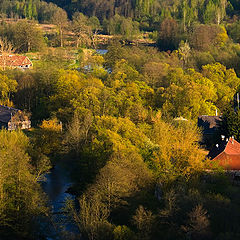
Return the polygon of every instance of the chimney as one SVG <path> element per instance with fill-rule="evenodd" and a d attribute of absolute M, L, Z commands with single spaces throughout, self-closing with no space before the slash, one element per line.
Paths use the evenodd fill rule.
<path fill-rule="evenodd" d="M 232 136 L 232 144 L 234 144 L 234 136 Z"/>

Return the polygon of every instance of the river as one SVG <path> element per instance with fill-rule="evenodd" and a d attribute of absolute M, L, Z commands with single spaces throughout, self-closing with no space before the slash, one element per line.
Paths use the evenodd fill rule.
<path fill-rule="evenodd" d="M 71 168 L 74 164 L 73 160 L 64 160 L 60 160 L 49 173 L 45 175 L 46 181 L 42 183 L 42 187 L 44 191 L 48 197 L 49 205 L 51 209 L 52 215 L 51 220 L 43 224 L 47 227 L 46 234 L 46 240 L 57 240 L 76 239 L 80 240 L 78 228 L 74 224 L 70 223 L 67 218 L 64 214 L 64 209 L 66 200 L 69 199 L 75 200 L 75 196 L 68 193 L 67 194 L 67 190 L 72 186 L 71 173 Z M 96 52 L 101 55 L 107 54 L 108 49 L 97 49 Z M 90 68 L 89 66 L 85 66 L 85 68 Z M 66 239 L 66 231 L 68 236 Z M 77 235 L 79 237 L 73 237 Z"/>
<path fill-rule="evenodd" d="M 66 240 L 66 232 L 68 236 L 73 236 L 69 239 L 75 239 L 74 236 L 80 234 L 76 226 L 68 220 L 64 213 L 64 209 L 66 200 L 69 199 L 75 200 L 75 196 L 67 193 L 68 188 L 72 186 L 71 176 L 71 172 L 69 166 L 71 166 L 71 161 L 61 160 L 53 168 L 50 173 L 46 174 L 46 181 L 42 183 L 43 190 L 47 194 L 50 208 L 51 208 L 52 216 L 49 222 L 48 231 L 49 231 L 46 235 L 46 240 Z"/>

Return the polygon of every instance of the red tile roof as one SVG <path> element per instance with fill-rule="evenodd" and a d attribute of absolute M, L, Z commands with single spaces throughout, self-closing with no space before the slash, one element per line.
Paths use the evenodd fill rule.
<path fill-rule="evenodd" d="M 230 170 L 240 170 L 240 143 L 239 143 L 235 140 L 232 138 L 230 138 L 228 142 L 225 142 L 216 147 L 212 150 L 210 152 L 208 156 L 214 161 L 218 161 L 220 166 L 222 166 L 227 169 Z M 215 157 L 210 157 L 213 156 Z"/>
<path fill-rule="evenodd" d="M 8 67 L 17 67 L 27 65 L 33 64 L 32 63 L 29 59 L 28 57 L 24 56 L 16 55 L 12 55 L 6 56 L 0 55 L 0 66 L 4 66 L 4 65 Z"/>

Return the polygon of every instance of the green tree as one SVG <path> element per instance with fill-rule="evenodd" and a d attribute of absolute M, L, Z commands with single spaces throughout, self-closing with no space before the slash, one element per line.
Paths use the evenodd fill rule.
<path fill-rule="evenodd" d="M 46 213 L 45 198 L 40 186 L 37 182 L 37 174 L 33 172 L 30 163 L 30 158 L 27 152 L 29 144 L 28 138 L 21 132 L 10 132 L 3 129 L 0 133 L 0 214 L 0 228 L 1 236 L 10 236 L 10 238 L 23 237 L 23 238 L 30 237 L 30 239 L 37 225 L 36 216 L 42 216 Z"/>
<path fill-rule="evenodd" d="M 2 105 L 6 105 L 10 107 L 12 106 L 11 97 L 10 99 L 12 93 L 16 92 L 17 86 L 18 85 L 16 81 L 8 78 L 6 75 L 0 74 L 0 102 Z"/>
<path fill-rule="evenodd" d="M 236 75 L 235 71 L 232 69 L 228 69 L 223 65 L 219 64 L 221 63 L 218 63 L 214 64 L 209 64 L 205 66 L 203 66 L 202 71 L 203 76 L 209 78 L 207 79 L 211 80 L 214 85 L 214 87 L 216 90 L 217 96 L 217 100 L 215 104 L 218 108 L 222 110 L 226 108 L 231 100 L 232 100 L 234 95 L 240 84 L 240 80 Z"/>
<path fill-rule="evenodd" d="M 44 41 L 42 32 L 32 23 L 31 23 L 26 20 L 21 20 L 14 25 L 14 45 L 19 52 L 39 51 L 43 49 L 44 47 Z"/>
<path fill-rule="evenodd" d="M 224 135 L 228 138 L 234 136 L 234 138 L 238 141 L 240 141 L 240 131 L 239 127 L 240 117 L 240 112 L 239 110 L 235 111 L 234 110 L 233 106 L 229 105 L 223 112 L 222 121 L 220 125 L 220 128 L 219 133 L 223 134 Z"/>
<path fill-rule="evenodd" d="M 164 122 L 158 115 L 154 121 L 153 132 L 151 139 L 156 146 L 154 150 L 154 158 L 148 162 L 151 167 L 158 177 L 159 181 L 163 184 L 173 181 L 179 178 L 183 178 L 187 179 L 191 176 L 198 175 L 199 172 L 203 171 L 205 164 L 205 155 L 201 151 L 197 143 L 199 140 L 200 136 L 197 129 L 189 122 L 184 122 L 176 125 Z"/>
<path fill-rule="evenodd" d="M 168 81 L 170 84 L 163 92 L 161 101 L 163 101 L 163 113 L 172 115 L 174 117 L 182 116 L 191 119 L 196 119 L 199 115 L 204 114 L 210 115 L 214 113 L 216 108 L 214 104 L 217 99 L 216 91 L 214 87 L 214 83 L 210 80 L 199 73 L 192 69 L 188 69 L 185 74 L 181 68 L 171 70 L 167 77 Z"/>

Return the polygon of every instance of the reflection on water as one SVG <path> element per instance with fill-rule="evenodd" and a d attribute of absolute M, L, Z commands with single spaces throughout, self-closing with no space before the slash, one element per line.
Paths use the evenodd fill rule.
<path fill-rule="evenodd" d="M 103 55 L 107 53 L 109 51 L 106 49 L 97 49 L 96 52 L 101 55 Z"/>
<path fill-rule="evenodd" d="M 43 188 L 45 192 L 48 196 L 50 202 L 53 207 L 53 212 L 55 213 L 59 211 L 63 207 L 66 198 L 73 198 L 73 196 L 67 193 L 66 192 L 71 185 L 72 185 L 69 174 L 65 168 L 64 170 L 62 165 L 56 165 L 52 171 L 48 174 L 46 176 L 47 181 L 43 184 Z"/>
<path fill-rule="evenodd" d="M 49 200 L 49 204 L 52 209 L 52 217 L 51 221 L 52 225 L 50 228 L 50 233 L 47 239 L 56 240 L 64 239 L 63 232 L 67 231 L 71 235 L 79 234 L 78 230 L 75 225 L 69 222 L 67 218 L 64 214 L 65 203 L 67 199 L 75 199 L 74 196 L 66 192 L 71 185 L 72 185 L 70 175 L 70 170 L 66 167 L 66 163 L 62 161 L 57 164 L 51 171 L 49 174 L 46 174 L 46 181 L 42 185 L 44 191 L 47 195 Z"/>

